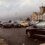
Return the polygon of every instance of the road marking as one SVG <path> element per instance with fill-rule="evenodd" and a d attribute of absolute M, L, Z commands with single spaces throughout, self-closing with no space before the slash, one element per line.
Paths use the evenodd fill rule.
<path fill-rule="evenodd" d="M 39 44 L 41 45 L 45 45 L 45 43 L 41 43 L 43 44 Z"/>

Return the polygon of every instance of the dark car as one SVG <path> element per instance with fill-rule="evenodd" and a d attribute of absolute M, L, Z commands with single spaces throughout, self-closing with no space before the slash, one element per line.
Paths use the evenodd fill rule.
<path fill-rule="evenodd" d="M 3 25 L 1 21 L 0 23 L 0 27 L 4 26 Z"/>
<path fill-rule="evenodd" d="M 13 24 L 15 28 L 21 27 L 21 26 L 16 20 Z"/>
<path fill-rule="evenodd" d="M 13 27 L 13 23 L 5 22 L 3 24 L 4 29 L 5 28 L 12 28 Z"/>
<path fill-rule="evenodd" d="M 36 24 L 26 28 L 26 33 L 27 37 L 31 37 L 40 38 L 45 38 L 45 21 L 41 22 L 39 22 Z"/>

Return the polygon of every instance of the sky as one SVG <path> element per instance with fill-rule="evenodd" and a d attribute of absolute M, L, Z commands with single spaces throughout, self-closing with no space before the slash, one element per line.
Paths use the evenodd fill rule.
<path fill-rule="evenodd" d="M 45 6 L 45 0 L 0 0 L 0 18 L 4 18 L 17 17 L 23 16 L 32 15 L 30 14 L 34 11 L 39 11 L 39 7 L 43 5 Z"/>

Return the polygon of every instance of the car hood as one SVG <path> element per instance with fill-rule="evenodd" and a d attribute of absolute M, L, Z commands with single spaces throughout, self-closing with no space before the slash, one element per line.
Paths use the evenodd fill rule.
<path fill-rule="evenodd" d="M 40 22 L 35 25 L 35 26 L 41 28 L 45 27 L 45 22 Z"/>
<path fill-rule="evenodd" d="M 45 28 L 45 22 L 40 22 L 38 23 L 26 28 L 27 29 L 31 29 L 36 27 L 37 28 Z"/>

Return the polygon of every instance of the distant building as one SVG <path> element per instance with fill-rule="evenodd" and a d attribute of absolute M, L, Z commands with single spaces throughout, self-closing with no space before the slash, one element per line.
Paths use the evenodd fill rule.
<path fill-rule="evenodd" d="M 36 21 L 38 17 L 37 18 L 38 14 L 37 12 L 33 12 L 31 17 L 32 19 L 32 21 Z"/>
<path fill-rule="evenodd" d="M 43 7 L 40 7 L 40 12 L 33 12 L 33 13 L 31 17 L 32 21 L 41 20 L 45 20 L 45 6 L 41 6 Z"/>
<path fill-rule="evenodd" d="M 41 6 L 43 7 L 40 7 L 40 14 L 42 15 L 42 19 L 45 20 L 45 6 Z"/>
<path fill-rule="evenodd" d="M 40 9 L 40 13 L 43 14 L 45 13 L 45 6 L 41 6 Z"/>
<path fill-rule="evenodd" d="M 45 20 L 45 12 L 43 15 L 43 20 Z"/>

